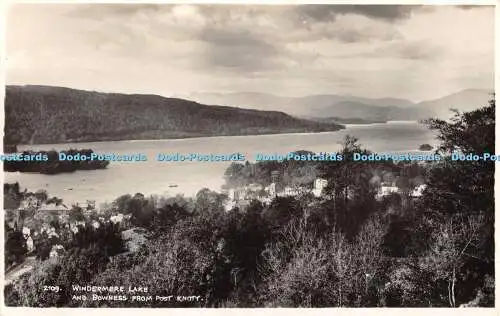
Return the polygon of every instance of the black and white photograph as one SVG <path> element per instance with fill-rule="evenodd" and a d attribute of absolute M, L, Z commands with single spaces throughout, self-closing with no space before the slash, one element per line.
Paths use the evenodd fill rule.
<path fill-rule="evenodd" d="M 160 3 L 13 3 L 5 11 L 5 86 L 3 116 L 3 230 L 4 267 L 3 298 L 5 307 L 68 308 L 432 308 L 495 307 L 494 188 L 495 162 L 500 159 L 495 150 L 495 5 L 364 4 Z"/>

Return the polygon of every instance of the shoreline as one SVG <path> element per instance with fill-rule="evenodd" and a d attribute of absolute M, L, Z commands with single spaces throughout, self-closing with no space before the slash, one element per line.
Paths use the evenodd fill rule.
<path fill-rule="evenodd" d="M 175 142 L 187 140 L 208 139 L 217 139 L 231 137 L 231 138 L 260 136 L 267 137 L 271 137 L 281 135 L 285 136 L 296 135 L 305 135 L 320 134 L 333 133 L 345 130 L 349 128 L 356 127 L 374 126 L 398 124 L 415 124 L 419 125 L 419 121 L 388 121 L 384 123 L 351 124 L 342 124 L 343 128 L 337 130 L 331 131 L 309 132 L 292 132 L 260 134 L 236 135 L 226 135 L 204 136 L 190 136 L 174 138 L 148 139 L 111 140 L 92 141 L 90 142 L 84 141 L 70 141 L 62 143 L 48 143 L 26 144 L 18 144 L 17 146 L 23 148 L 27 146 L 60 146 L 70 144 L 99 144 L 109 142 L 135 143 L 136 142 L 156 142 L 171 141 Z"/>
<path fill-rule="evenodd" d="M 50 143 L 28 144 L 18 144 L 17 147 L 34 146 L 47 146 L 54 145 L 59 146 L 69 144 L 97 144 L 109 142 L 131 142 L 129 143 L 138 142 L 152 142 L 173 141 L 177 141 L 203 139 L 210 139 L 225 138 L 229 137 L 233 138 L 240 137 L 265 136 L 267 137 L 281 135 L 285 136 L 296 135 L 304 135 L 319 134 L 332 133 L 340 131 L 347 129 L 345 128 L 333 131 L 313 132 L 284 133 L 264 134 L 237 135 L 228 135 L 206 136 L 198 136 L 178 138 L 147 139 L 120 140 L 107 140 L 88 142 L 84 142 L 74 141 L 62 143 Z"/>

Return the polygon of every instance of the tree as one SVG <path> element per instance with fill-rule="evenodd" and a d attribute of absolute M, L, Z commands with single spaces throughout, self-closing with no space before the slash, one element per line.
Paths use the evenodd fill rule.
<path fill-rule="evenodd" d="M 212 211 L 219 212 L 223 210 L 223 202 L 227 196 L 218 193 L 210 190 L 206 188 L 199 190 L 196 196 L 196 208 L 197 212 L 201 212 Z"/>
<path fill-rule="evenodd" d="M 152 198 L 146 198 L 142 193 L 137 193 L 133 196 L 129 195 L 131 194 L 124 195 L 116 199 L 113 203 L 113 210 L 116 212 L 127 215 L 127 214 L 131 214 L 131 220 L 132 224 L 143 227 L 150 227 L 154 214 L 155 204 Z"/>
<path fill-rule="evenodd" d="M 485 284 L 488 277 L 494 275 L 494 174 L 495 166 L 493 161 L 452 161 L 449 156 L 439 162 L 430 169 L 428 183 L 421 200 L 422 214 L 427 217 L 434 233 L 430 241 L 430 249 L 422 265 L 426 270 L 434 275 L 437 283 L 445 280 L 448 286 L 440 287 L 447 293 L 441 297 L 446 298 L 450 306 L 457 306 L 473 299 Z M 486 107 L 464 113 L 456 113 L 452 121 L 432 120 L 427 121 L 430 128 L 437 131 L 442 144 L 436 152 L 447 155 L 453 152 L 482 155 L 484 153 L 495 153 L 495 102 L 493 98 Z"/>
<path fill-rule="evenodd" d="M 442 226 L 438 227 L 433 236 L 433 241 L 429 253 L 421 259 L 421 267 L 427 271 L 432 271 L 435 282 L 443 282 L 447 283 L 447 297 L 450 307 L 457 307 L 457 297 L 459 293 L 468 290 L 457 288 L 457 285 L 466 286 L 467 272 L 464 268 L 467 264 L 467 257 L 477 258 L 479 248 L 482 236 L 480 229 L 484 224 L 482 217 L 470 216 L 463 218 L 452 217 Z"/>
<path fill-rule="evenodd" d="M 17 230 L 5 229 L 5 262 L 7 267 L 13 263 L 18 263 L 22 262 L 27 251 L 26 241 L 25 240 L 22 232 Z"/>
<path fill-rule="evenodd" d="M 345 232 L 348 239 L 353 238 L 356 234 L 363 223 L 376 209 L 375 202 L 375 186 L 371 183 L 377 170 L 385 167 L 384 164 L 376 162 L 365 162 L 353 161 L 353 157 L 355 153 L 363 154 L 365 155 L 371 153 L 367 150 L 363 149 L 356 138 L 347 134 L 342 144 L 342 149 L 340 153 L 343 157 L 342 161 L 321 164 L 321 175 L 328 180 L 328 184 L 324 191 L 331 199 L 331 211 L 329 215 L 329 221 L 335 225 L 336 229 Z"/>

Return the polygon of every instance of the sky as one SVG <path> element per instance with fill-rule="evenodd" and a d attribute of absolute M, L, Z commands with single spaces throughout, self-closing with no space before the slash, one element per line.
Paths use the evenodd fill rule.
<path fill-rule="evenodd" d="M 292 97 L 319 94 L 337 94 L 379 98 L 384 97 L 405 98 L 416 102 L 440 97 L 468 88 L 492 89 L 494 85 L 494 7 L 486 6 L 309 5 L 289 6 L 134 4 L 13 4 L 7 12 L 7 84 L 27 84 L 54 85 L 89 90 L 131 93 L 151 93 L 166 96 L 185 95 L 201 92 L 259 92 Z"/>

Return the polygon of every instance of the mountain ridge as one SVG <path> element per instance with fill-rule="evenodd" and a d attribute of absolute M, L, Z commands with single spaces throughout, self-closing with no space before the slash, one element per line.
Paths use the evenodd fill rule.
<path fill-rule="evenodd" d="M 295 116 L 311 118 L 337 117 L 343 119 L 358 119 L 371 121 L 390 120 L 417 120 L 432 117 L 448 118 L 451 114 L 448 104 L 452 100 L 447 99 L 455 95 L 459 96 L 464 95 L 457 106 L 459 110 L 466 111 L 473 109 L 478 106 L 468 106 L 468 104 L 480 103 L 486 105 L 489 98 L 490 89 L 466 89 L 435 99 L 416 102 L 401 98 L 386 97 L 382 98 L 368 98 L 349 95 L 327 94 L 321 94 L 298 97 L 283 97 L 271 94 L 247 92 L 239 93 L 197 93 L 182 97 L 206 103 L 229 104 L 238 104 L 238 106 L 264 109 L 275 108 Z M 254 95 L 258 95 L 259 99 L 257 102 L 245 97 Z M 263 100 L 268 96 L 267 101 Z"/>
<path fill-rule="evenodd" d="M 322 132 L 343 129 L 341 124 L 319 122 L 293 117 L 281 111 L 265 111 L 254 109 L 244 109 L 221 105 L 207 105 L 192 101 L 178 98 L 169 98 L 153 94 L 129 94 L 91 91 L 55 86 L 30 85 L 24 86 L 10 85 L 6 87 L 5 106 L 5 144 L 32 144 L 124 140 L 184 138 L 195 137 L 273 134 L 299 132 Z"/>

